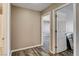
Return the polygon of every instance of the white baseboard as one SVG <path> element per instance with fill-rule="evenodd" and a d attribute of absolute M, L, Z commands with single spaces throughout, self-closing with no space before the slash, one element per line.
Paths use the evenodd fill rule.
<path fill-rule="evenodd" d="M 50 50 L 49 49 L 50 53 L 55 54 L 55 51 Z"/>
<path fill-rule="evenodd" d="M 35 47 L 42 46 L 40 45 L 42 44 L 38 45 L 27 47 L 18 49 L 12 50 L 11 51 L 11 55 L 12 53 L 13 52 L 14 52 L 27 49 Z"/>

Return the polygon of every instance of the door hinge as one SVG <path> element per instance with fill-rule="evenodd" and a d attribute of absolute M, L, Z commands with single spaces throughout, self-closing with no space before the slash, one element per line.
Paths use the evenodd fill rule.
<path fill-rule="evenodd" d="M 55 14 L 56 19 L 57 18 L 57 14 Z"/>

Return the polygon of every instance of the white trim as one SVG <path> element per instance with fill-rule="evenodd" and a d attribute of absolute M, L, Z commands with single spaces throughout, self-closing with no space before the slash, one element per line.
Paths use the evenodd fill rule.
<path fill-rule="evenodd" d="M 74 27 L 73 25 L 74 33 L 74 38 L 73 36 L 74 40 L 73 39 L 74 43 L 74 56 L 76 56 L 76 4 L 74 2 L 73 7 L 74 14 L 73 12 L 74 18 Z"/>
<path fill-rule="evenodd" d="M 41 18 L 41 22 L 40 26 L 41 30 L 40 28 L 41 32 L 40 33 L 41 35 L 41 44 L 43 47 L 43 38 L 42 33 L 43 35 L 42 30 L 42 15 Z"/>
<path fill-rule="evenodd" d="M 41 30 L 40 28 L 41 32 L 41 34 L 40 32 L 41 36 L 41 44 L 43 47 L 43 38 L 42 27 L 42 15 L 41 18 L 41 25 L 40 23 L 41 26 Z"/>
<path fill-rule="evenodd" d="M 3 32 L 4 40 L 4 54 L 5 56 L 9 56 L 10 54 L 10 3 L 5 3 L 7 4 L 3 4 L 3 18 L 4 22 L 3 20 L 4 24 L 3 28 L 5 29 L 3 29 L 4 33 Z"/>
<path fill-rule="evenodd" d="M 55 54 L 55 52 L 51 50 L 49 50 L 50 53 Z"/>
<path fill-rule="evenodd" d="M 52 11 L 50 11 L 50 34 L 49 45 L 49 50 L 52 50 Z"/>
<path fill-rule="evenodd" d="M 8 50 L 7 55 L 9 56 L 11 52 L 11 49 L 10 44 L 11 46 L 10 39 L 10 24 L 11 16 L 10 18 L 11 14 L 11 7 L 10 3 L 7 4 L 8 10 L 7 9 L 8 13 L 6 23 L 6 34 L 7 44 L 7 48 Z"/>
<path fill-rule="evenodd" d="M 27 49 L 36 47 L 41 46 L 40 44 L 38 45 L 33 46 L 22 48 L 16 49 L 11 51 L 11 55 L 13 51 L 14 52 Z"/>
<path fill-rule="evenodd" d="M 55 51 L 55 10 L 53 10 L 53 22 L 52 20 L 53 24 L 52 22 L 54 28 L 53 29 L 52 33 L 53 31 L 53 41 L 52 39 L 53 43 L 53 48 L 52 49 L 54 53 Z"/>

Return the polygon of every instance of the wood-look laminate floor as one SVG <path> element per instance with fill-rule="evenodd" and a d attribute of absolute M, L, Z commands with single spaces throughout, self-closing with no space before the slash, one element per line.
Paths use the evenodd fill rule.
<path fill-rule="evenodd" d="M 73 50 L 66 50 L 64 51 L 59 53 L 53 54 L 55 55 L 51 54 L 49 55 L 54 56 L 73 56 Z"/>
<path fill-rule="evenodd" d="M 73 51 L 71 50 L 67 50 L 57 54 L 54 54 L 54 55 L 50 53 L 48 53 L 45 51 L 40 47 L 36 47 L 34 48 L 28 49 L 20 51 L 14 52 L 13 51 L 12 56 L 73 56 Z"/>

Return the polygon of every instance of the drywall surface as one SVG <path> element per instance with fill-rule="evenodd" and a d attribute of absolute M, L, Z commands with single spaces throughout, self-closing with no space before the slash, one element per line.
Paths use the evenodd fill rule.
<path fill-rule="evenodd" d="M 79 56 L 79 4 L 77 4 L 76 7 L 76 55 Z"/>
<path fill-rule="evenodd" d="M 32 46 L 39 45 L 41 40 L 40 37 L 40 12 L 33 11 L 31 10 L 18 7 L 12 6 L 12 11 L 11 15 L 12 13 L 11 17 L 12 15 L 11 24 L 11 46 L 12 50 L 23 48 Z"/>

